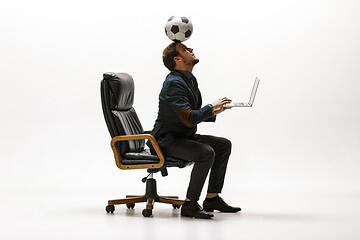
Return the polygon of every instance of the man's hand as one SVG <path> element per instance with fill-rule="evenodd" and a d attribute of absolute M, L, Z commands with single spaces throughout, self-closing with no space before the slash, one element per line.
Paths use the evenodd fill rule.
<path fill-rule="evenodd" d="M 223 105 L 228 104 L 232 102 L 232 100 L 231 100 L 226 97 L 223 98 L 213 101 L 215 102 L 212 102 L 213 110 L 214 108 L 213 112 L 215 116 L 216 115 L 228 109 L 229 109 L 231 108 L 223 107 Z"/>

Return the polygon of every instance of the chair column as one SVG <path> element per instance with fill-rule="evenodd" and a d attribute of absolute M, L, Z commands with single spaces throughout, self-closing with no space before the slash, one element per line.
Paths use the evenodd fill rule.
<path fill-rule="evenodd" d="M 157 188 L 156 181 L 153 177 L 153 173 L 151 173 L 147 179 L 146 182 L 146 192 L 144 197 L 147 199 L 151 199 L 158 200 L 159 197 L 157 193 Z"/>

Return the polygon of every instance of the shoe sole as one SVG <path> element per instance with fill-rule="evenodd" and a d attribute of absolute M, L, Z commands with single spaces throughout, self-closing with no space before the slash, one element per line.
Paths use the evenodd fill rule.
<path fill-rule="evenodd" d="M 182 217 L 186 217 L 200 219 L 211 219 L 215 216 L 208 215 L 210 216 L 198 217 L 193 216 L 182 214 L 181 215 Z"/>
<path fill-rule="evenodd" d="M 205 209 L 205 208 L 203 209 L 207 212 L 214 212 L 214 210 L 217 210 L 221 212 L 228 213 L 235 213 L 241 211 L 241 209 L 236 211 L 223 211 L 216 209 Z"/>

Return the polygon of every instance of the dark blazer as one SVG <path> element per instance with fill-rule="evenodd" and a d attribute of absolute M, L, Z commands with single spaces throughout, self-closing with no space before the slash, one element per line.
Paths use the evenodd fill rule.
<path fill-rule="evenodd" d="M 160 147 L 163 148 L 169 145 L 179 139 L 193 139 L 197 130 L 197 124 L 206 121 L 215 121 L 216 117 L 213 113 L 213 108 L 211 104 L 206 105 L 201 108 L 202 102 L 202 98 L 198 86 L 196 78 L 189 72 L 176 70 L 172 70 L 167 76 L 163 84 L 162 89 L 159 95 L 159 103 L 158 116 L 151 134 L 155 137 L 158 142 Z M 148 142 L 147 144 L 153 152 L 152 145 Z"/>

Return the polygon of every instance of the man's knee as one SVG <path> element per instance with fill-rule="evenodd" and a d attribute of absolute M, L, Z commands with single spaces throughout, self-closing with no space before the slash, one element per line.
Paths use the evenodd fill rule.
<path fill-rule="evenodd" d="M 215 152 L 213 148 L 211 146 L 207 145 L 203 145 L 202 147 L 197 150 L 195 155 L 194 158 L 194 162 L 207 162 L 211 165 L 212 165 L 215 159 Z"/>
<path fill-rule="evenodd" d="M 225 152 L 226 152 L 230 153 L 231 151 L 232 145 L 231 141 L 225 138 L 220 138 L 220 140 L 219 145 L 220 145 L 222 150 Z"/>

